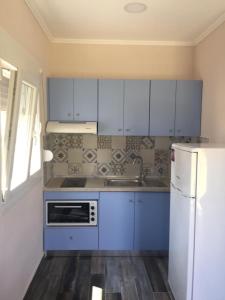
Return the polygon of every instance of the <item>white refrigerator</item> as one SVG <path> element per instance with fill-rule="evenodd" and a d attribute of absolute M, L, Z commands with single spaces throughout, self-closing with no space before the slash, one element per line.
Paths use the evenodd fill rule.
<path fill-rule="evenodd" d="M 173 144 L 171 156 L 171 192 L 170 217 L 169 269 L 168 280 L 174 296 L 176 300 L 225 300 L 225 145 L 205 144 Z"/>

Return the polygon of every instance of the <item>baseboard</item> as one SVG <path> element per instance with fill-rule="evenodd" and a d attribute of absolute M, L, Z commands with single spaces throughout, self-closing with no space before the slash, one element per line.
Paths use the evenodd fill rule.
<path fill-rule="evenodd" d="M 53 256 L 168 256 L 168 251 L 121 251 L 102 250 L 86 251 L 64 251 L 60 250 L 62 251 L 47 251 L 46 254 L 48 257 Z"/>

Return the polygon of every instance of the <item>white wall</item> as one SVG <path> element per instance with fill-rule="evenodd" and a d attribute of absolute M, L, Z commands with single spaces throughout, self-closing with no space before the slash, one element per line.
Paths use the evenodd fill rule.
<path fill-rule="evenodd" d="M 207 137 L 213 142 L 225 142 L 225 71 L 225 22 L 196 47 L 194 52 L 194 56 L 195 78 L 203 80 L 203 96 L 202 119 L 202 136 Z"/>
<path fill-rule="evenodd" d="M 5 204 L 0 203 L 0 300 L 22 300 L 39 263 L 43 255 L 43 239 L 42 235 L 43 221 L 42 178 L 42 170 L 33 176 L 29 180 L 9 194 L 9 198 Z M 3 30 L 0 29 L 0 57 L 18 68 L 18 80 L 24 79 L 36 86 L 40 85 L 40 64 L 22 47 L 10 36 Z M 15 100 L 18 104 L 19 94 L 17 91 Z"/>
<path fill-rule="evenodd" d="M 0 300 L 22 300 L 29 284 L 40 262 L 40 260 L 43 254 L 42 231 L 42 217 L 43 213 L 42 206 L 42 185 L 40 177 L 39 177 L 22 192 L 19 197 L 17 195 L 10 199 L 10 204 L 0 208 L 0 280 Z"/>

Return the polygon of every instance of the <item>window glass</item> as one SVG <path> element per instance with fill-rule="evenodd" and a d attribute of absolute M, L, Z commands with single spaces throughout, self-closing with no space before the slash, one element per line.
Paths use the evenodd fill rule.
<path fill-rule="evenodd" d="M 11 133 L 12 119 L 13 111 L 12 111 L 14 99 L 16 78 L 16 70 L 13 66 L 9 67 L 10 65 L 1 59 L 0 60 L 0 158 L 1 166 L 0 170 L 1 178 L 0 182 L 1 190 L 1 196 L 4 198 L 5 193 L 8 187 L 8 179 L 7 181 L 9 169 L 8 164 L 9 159 L 10 137 Z"/>
<path fill-rule="evenodd" d="M 13 167 L 12 177 L 11 184 L 11 190 L 18 186 L 26 180 L 28 176 L 28 169 L 30 157 L 31 141 L 33 126 L 34 113 L 35 105 L 36 89 L 32 86 L 27 83 L 22 82 L 19 108 L 19 112 L 17 128 L 15 150 L 14 154 Z"/>
<path fill-rule="evenodd" d="M 38 99 L 36 109 L 35 120 L 33 132 L 32 143 L 31 161 L 30 168 L 30 175 L 32 175 L 39 170 L 40 170 L 41 166 L 41 131 L 40 112 L 40 108 L 39 97 Z"/>

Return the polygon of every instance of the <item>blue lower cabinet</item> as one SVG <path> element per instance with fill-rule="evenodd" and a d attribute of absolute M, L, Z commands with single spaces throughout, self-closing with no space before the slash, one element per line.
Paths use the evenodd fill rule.
<path fill-rule="evenodd" d="M 134 246 L 135 250 L 158 250 L 167 251 L 169 242 L 169 216 L 170 198 L 169 193 L 156 193 L 153 192 L 149 193 L 135 193 L 135 223 Z"/>
<path fill-rule="evenodd" d="M 100 193 L 99 208 L 99 249 L 104 250 L 132 250 L 133 248 L 134 219 L 134 193 L 130 192 L 107 192 L 103 193 Z"/>
<path fill-rule="evenodd" d="M 76 228 L 68 227 L 70 228 L 62 227 L 52 228 L 49 227 L 44 229 L 44 251 L 53 250 L 98 250 L 98 227 L 90 227 Z"/>

